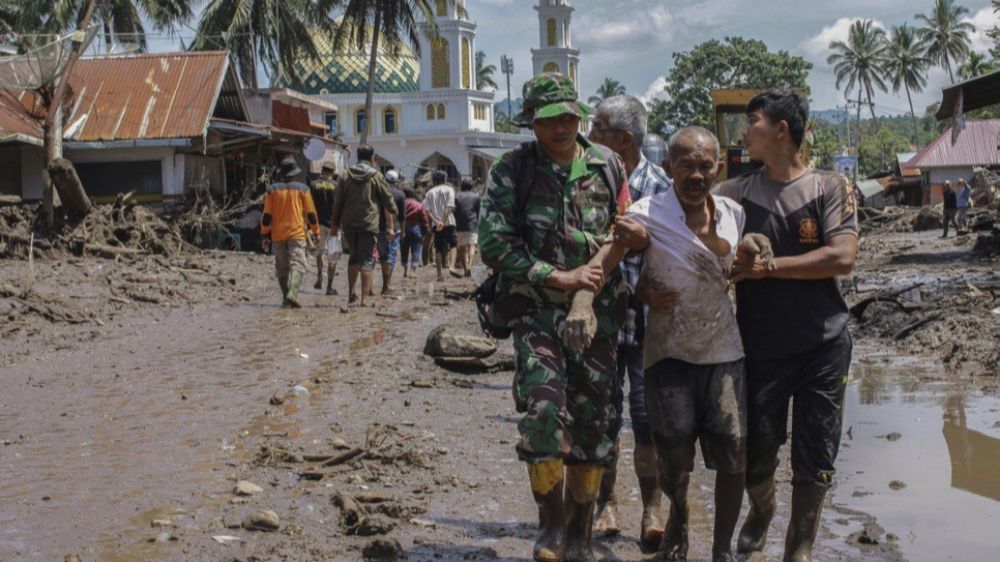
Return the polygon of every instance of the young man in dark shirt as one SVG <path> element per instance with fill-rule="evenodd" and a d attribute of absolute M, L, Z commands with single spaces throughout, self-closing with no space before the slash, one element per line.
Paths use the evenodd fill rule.
<path fill-rule="evenodd" d="M 724 183 L 716 191 L 741 203 L 746 213 L 745 232 L 761 233 L 770 239 L 775 254 L 774 269 L 768 269 L 758 255 L 738 254 L 732 276 L 737 282 L 737 315 L 746 354 L 748 416 L 747 491 L 751 508 L 738 538 L 738 549 L 745 553 L 764 549 L 768 527 L 776 509 L 774 478 L 780 446 L 787 440 L 788 408 L 792 397 L 792 511 L 786 537 L 784 561 L 809 562 L 827 489 L 831 486 L 840 440 L 845 389 L 853 344 L 848 329 L 848 308 L 838 289 L 836 276 L 849 274 L 853 267 L 858 243 L 856 210 L 849 183 L 841 174 L 805 168 L 799 153 L 808 117 L 808 101 L 798 93 L 787 90 L 764 92 L 749 103 L 744 141 L 752 159 L 764 162 L 764 168 Z"/>
<path fill-rule="evenodd" d="M 480 203 L 480 197 L 474 190 L 474 184 L 471 178 L 462 178 L 460 186 L 460 191 L 456 196 L 454 215 L 455 215 L 458 246 L 458 262 L 464 272 L 464 277 L 470 277 L 472 264 L 478 242 L 478 238 Z"/>

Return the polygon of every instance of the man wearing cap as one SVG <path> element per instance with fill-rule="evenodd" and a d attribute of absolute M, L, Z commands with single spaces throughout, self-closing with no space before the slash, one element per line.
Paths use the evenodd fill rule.
<path fill-rule="evenodd" d="M 628 289 L 619 271 L 604 271 L 599 253 L 614 224 L 616 213 L 630 202 L 625 170 L 621 159 L 607 148 L 590 142 L 579 134 L 581 121 L 591 110 L 578 100 L 572 79 L 557 73 L 545 73 L 530 79 L 523 88 L 523 112 L 514 118 L 519 125 L 532 128 L 536 140 L 503 155 L 492 167 L 481 207 L 479 235 L 483 262 L 500 273 L 493 310 L 494 320 L 511 327 L 517 364 L 513 393 L 517 410 L 525 415 L 517 426 L 521 436 L 516 448 L 520 459 L 527 462 L 532 491 L 539 510 L 540 532 L 534 547 L 535 560 L 594 560 L 590 538 L 596 497 L 604 469 L 610 464 L 618 425 L 610 392 L 616 376 L 617 334 L 625 318 Z M 571 305 L 580 290 L 592 290 L 592 318 L 596 315 L 596 331 L 589 345 L 581 349 L 564 341 Z"/>
<path fill-rule="evenodd" d="M 317 279 L 314 288 L 318 290 L 322 289 L 323 285 L 324 257 L 327 261 L 327 278 L 326 295 L 336 295 L 337 291 L 332 286 L 336 271 L 337 263 L 340 257 L 340 252 L 330 252 L 330 230 L 332 226 L 332 211 L 334 202 L 336 185 L 333 180 L 336 166 L 333 161 L 325 161 L 322 165 L 321 175 L 311 183 L 310 192 L 317 210 L 319 222 L 319 240 L 316 246 Z"/>
<path fill-rule="evenodd" d="M 298 292 L 307 265 L 306 250 L 307 227 L 314 237 L 319 233 L 319 223 L 315 206 L 308 187 L 295 178 L 302 173 L 294 158 L 290 156 L 280 161 L 278 173 L 279 181 L 270 185 L 265 196 L 263 214 L 261 220 L 261 232 L 265 252 L 270 247 L 274 252 L 276 273 L 283 296 L 283 306 L 300 307 Z"/>
<path fill-rule="evenodd" d="M 400 176 L 396 170 L 388 170 L 384 175 L 394 205 L 388 209 L 383 209 L 379 216 L 380 220 L 377 246 L 382 276 L 382 284 L 381 295 L 391 294 L 391 280 L 399 251 L 400 237 L 403 222 L 405 218 L 405 195 L 398 187 Z"/>

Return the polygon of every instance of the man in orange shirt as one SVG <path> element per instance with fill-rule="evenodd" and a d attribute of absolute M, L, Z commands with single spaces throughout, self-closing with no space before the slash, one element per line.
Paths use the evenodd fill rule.
<path fill-rule="evenodd" d="M 264 250 L 273 249 L 276 273 L 283 294 L 283 306 L 301 307 L 297 294 L 307 265 L 306 250 L 307 227 L 314 241 L 319 232 L 317 212 L 307 185 L 295 179 L 302 174 L 294 157 L 288 156 L 280 162 L 278 175 L 281 180 L 270 185 L 265 196 L 263 215 L 261 221 Z"/>

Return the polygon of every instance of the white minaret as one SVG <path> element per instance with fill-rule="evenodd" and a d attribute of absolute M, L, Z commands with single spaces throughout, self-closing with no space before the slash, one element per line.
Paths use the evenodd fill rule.
<path fill-rule="evenodd" d="M 423 92 L 434 89 L 475 90 L 475 43 L 476 25 L 459 15 L 459 6 L 464 6 L 464 1 L 451 2 L 442 0 L 436 0 L 430 3 L 435 12 L 439 36 L 438 40 L 428 40 L 423 30 L 419 35 L 421 57 L 420 87 Z"/>
<path fill-rule="evenodd" d="M 536 75 L 543 72 L 554 71 L 569 75 L 579 90 L 578 64 L 580 51 L 572 48 L 570 28 L 572 13 L 574 9 L 567 0 L 538 0 L 538 5 L 534 8 L 538 12 L 540 31 L 540 49 L 532 49 L 533 71 Z"/>

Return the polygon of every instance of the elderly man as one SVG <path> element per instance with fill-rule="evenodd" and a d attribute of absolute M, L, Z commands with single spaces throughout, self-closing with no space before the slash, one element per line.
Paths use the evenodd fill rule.
<path fill-rule="evenodd" d="M 851 273 L 859 246 L 856 207 L 848 181 L 838 173 L 807 168 L 799 155 L 809 116 L 808 100 L 794 90 L 768 91 L 753 98 L 747 106 L 747 127 L 742 138 L 752 159 L 763 162 L 763 168 L 719 185 L 718 193 L 738 201 L 746 210 L 746 231 L 762 234 L 772 241 L 774 260 L 767 268 L 759 257 L 740 252 L 734 267 L 734 279 L 744 279 L 736 288 L 738 318 L 746 355 L 748 418 L 747 487 L 750 509 L 738 539 L 738 549 L 745 553 L 762 549 L 776 508 L 775 481 L 779 449 L 787 440 L 790 402 L 792 411 L 792 501 L 784 555 L 785 562 L 809 562 L 826 494 L 833 481 L 834 465 L 840 444 L 846 384 L 852 351 L 848 308 L 838 288 L 837 276 Z"/>
<path fill-rule="evenodd" d="M 545 73 L 528 80 L 523 89 L 523 111 L 514 121 L 533 130 L 535 140 L 501 156 L 490 171 L 479 227 L 483 262 L 499 272 L 493 316 L 512 330 L 517 365 L 513 391 L 517 410 L 525 415 L 519 424 L 518 456 L 527 463 L 532 491 L 539 510 L 540 532 L 532 553 L 541 561 L 595 561 L 591 545 L 594 506 L 604 468 L 610 464 L 618 425 L 611 395 L 615 374 L 617 334 L 624 320 L 628 289 L 618 270 L 605 273 L 601 256 L 617 212 L 630 202 L 625 170 L 621 160 L 608 149 L 590 142 L 578 134 L 581 120 L 589 114 L 589 108 L 578 100 L 572 78 L 556 73 Z M 596 331 L 588 331 L 587 345 L 578 345 L 579 338 L 568 338 L 584 325 Z M 577 306 L 578 295 L 586 305 Z M 575 317 L 582 310 L 587 318 Z"/>
<path fill-rule="evenodd" d="M 630 298 L 627 322 L 618 335 L 617 377 L 612 401 L 617 410 L 616 420 L 621 421 L 624 398 L 622 391 L 627 376 L 629 387 L 628 400 L 635 442 L 634 467 L 638 479 L 643 509 L 641 522 L 640 539 L 646 545 L 657 546 L 662 538 L 663 526 L 660 510 L 661 491 L 657 481 L 656 455 L 648 425 L 643 387 L 643 351 L 642 342 L 646 321 L 646 308 L 634 297 Z M 663 160 L 663 155 L 650 162 L 643 152 L 646 139 L 647 113 L 642 103 L 632 96 L 622 95 L 604 99 L 596 110 L 589 138 L 614 150 L 622 159 L 628 174 L 631 199 L 636 201 L 665 192 L 671 188 L 671 182 L 658 163 Z M 616 442 L 615 458 L 604 475 L 597 503 L 597 518 L 594 531 L 611 535 L 619 532 L 617 501 L 615 491 L 617 458 L 619 449 Z M 623 274 L 633 294 L 643 265 L 642 255 L 637 253 L 624 259 L 621 266 Z"/>
<path fill-rule="evenodd" d="M 715 524 L 712 557 L 714 562 L 734 562 L 731 544 L 741 505 L 746 457 L 746 411 L 743 351 L 729 288 L 729 278 L 744 220 L 743 208 L 729 198 L 711 196 L 709 191 L 720 168 L 718 141 L 711 132 L 699 127 L 688 127 L 673 134 L 668 145 L 668 170 L 674 188 L 635 203 L 622 221 L 632 219 L 642 227 L 642 242 L 628 245 L 643 248 L 645 263 L 640 277 L 638 294 L 650 307 L 644 347 L 645 390 L 651 430 L 657 453 L 661 485 L 671 502 L 668 523 L 659 549 L 664 560 L 686 560 L 688 545 L 688 514 L 687 491 L 695 454 L 695 445 L 699 440 L 706 466 L 717 471 L 715 486 Z"/>

